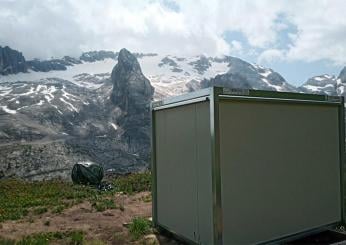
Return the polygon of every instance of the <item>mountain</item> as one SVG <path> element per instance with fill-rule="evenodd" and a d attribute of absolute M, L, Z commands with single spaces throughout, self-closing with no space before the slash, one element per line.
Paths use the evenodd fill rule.
<path fill-rule="evenodd" d="M 293 86 L 286 82 L 284 78 L 278 73 L 270 69 L 257 65 L 251 64 L 242 60 L 238 58 L 232 57 L 225 57 L 224 60 L 228 62 L 229 69 L 226 73 L 215 76 L 214 78 L 202 80 L 201 85 L 202 88 L 213 86 L 222 86 L 234 88 L 253 89 L 265 90 L 280 91 L 297 92 L 297 89 Z"/>
<path fill-rule="evenodd" d="M 58 59 L 26 61 L 20 52 L 10 49 L 17 61 L 11 58 L 12 68 L 6 68 L 6 75 L 0 75 L 0 177 L 18 176 L 29 179 L 39 179 L 57 177 L 69 178 L 71 167 L 79 161 L 92 161 L 100 164 L 108 171 L 122 174 L 147 169 L 150 156 L 150 117 L 149 106 L 151 101 L 215 85 L 237 88 L 245 88 L 284 91 L 345 95 L 346 75 L 345 67 L 337 77 L 326 75 L 313 77 L 298 88 L 291 85 L 278 73 L 271 69 L 252 64 L 231 56 L 215 57 L 198 56 L 190 57 L 182 57 L 149 53 L 131 53 L 124 48 L 120 52 L 106 51 L 93 51 L 84 53 L 78 58 L 66 56 Z M 19 72 L 19 68 L 25 60 L 24 69 Z"/>
<path fill-rule="evenodd" d="M 0 75 L 16 74 L 17 73 L 22 72 L 26 72 L 27 70 L 25 59 L 21 52 L 14 50 L 7 46 L 3 48 L 3 47 L 0 46 Z"/>
<path fill-rule="evenodd" d="M 298 88 L 301 92 L 317 94 L 334 95 L 341 96 L 345 96 L 346 74 L 346 67 L 343 68 L 343 69 L 337 77 L 330 75 L 326 74 L 313 77 L 308 79 L 303 85 Z"/>
<path fill-rule="evenodd" d="M 122 49 L 119 53 L 118 62 L 112 71 L 111 78 L 113 87 L 110 99 L 114 105 L 120 108 L 121 112 L 116 119 L 117 123 L 124 131 L 120 138 L 129 146 L 129 151 L 133 154 L 138 154 L 140 158 L 148 162 L 149 161 L 150 143 L 150 104 L 153 99 L 154 89 L 151 85 L 149 80 L 142 73 L 141 68 L 135 56 L 125 49 Z"/>
<path fill-rule="evenodd" d="M 300 88 L 301 91 L 306 93 L 321 94 L 333 95 L 337 95 L 336 87 L 337 85 L 336 77 L 325 74 L 309 78 Z"/>
<path fill-rule="evenodd" d="M 38 179 L 56 177 L 68 178 L 72 165 L 80 161 L 92 161 L 103 165 L 106 170 L 118 173 L 127 173 L 147 168 L 149 151 L 149 111 L 137 113 L 132 109 L 141 110 L 140 104 L 142 91 L 136 87 L 142 88 L 143 82 L 149 86 L 145 104 L 149 104 L 153 92 L 149 82 L 141 73 L 137 60 L 126 50 L 121 51 L 127 55 L 119 55 L 117 64 L 114 68 L 114 77 L 106 78 L 101 74 L 92 75 L 80 74 L 74 78 L 73 82 L 55 77 L 29 81 L 10 81 L 1 83 L 0 92 L 0 176 L 17 176 L 29 179 Z M 122 95 L 123 100 L 129 102 L 126 108 L 116 100 L 112 101 L 114 83 L 120 88 L 127 89 Z M 130 125 L 137 127 L 138 134 L 134 135 Z M 138 151 L 139 147 L 143 142 L 147 143 Z M 130 82 L 134 87 L 128 89 Z M 140 101 L 135 102 L 136 95 Z"/>

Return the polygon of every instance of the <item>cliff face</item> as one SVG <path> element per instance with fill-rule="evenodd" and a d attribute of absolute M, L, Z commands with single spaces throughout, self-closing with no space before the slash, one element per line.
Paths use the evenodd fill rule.
<path fill-rule="evenodd" d="M 119 53 L 117 65 L 113 69 L 111 76 L 111 78 L 113 85 L 113 89 L 111 98 L 113 103 L 121 108 L 124 112 L 129 113 L 141 112 L 142 111 L 148 109 L 154 92 L 154 88 L 151 85 L 149 80 L 144 76 L 142 72 L 139 64 L 135 56 L 125 49 L 122 49 Z"/>
<path fill-rule="evenodd" d="M 21 52 L 12 49 L 7 46 L 5 47 L 1 47 L 0 45 L 0 75 L 16 74 L 17 73 L 21 72 L 25 72 L 27 71 L 26 62 L 24 57 Z"/>
<path fill-rule="evenodd" d="M 122 138 L 128 145 L 130 152 L 141 155 L 143 158 L 148 159 L 150 150 L 150 104 L 153 98 L 154 90 L 149 81 L 143 74 L 139 64 L 135 56 L 125 49 L 122 49 L 119 53 L 117 65 L 113 69 L 111 76 L 111 80 L 113 84 L 113 88 L 111 96 L 111 100 L 113 104 L 121 109 L 121 114 L 117 119 L 117 123 L 124 131 Z"/>

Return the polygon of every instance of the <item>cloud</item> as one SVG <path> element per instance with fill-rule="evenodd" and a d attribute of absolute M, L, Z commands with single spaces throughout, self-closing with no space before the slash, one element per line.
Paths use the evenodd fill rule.
<path fill-rule="evenodd" d="M 261 63 L 270 63 L 276 61 L 278 61 L 284 59 L 285 55 L 283 51 L 282 50 L 274 49 L 268 49 L 264 51 L 258 56 L 258 62 Z"/>
<path fill-rule="evenodd" d="M 337 64 L 346 64 L 346 20 L 345 16 L 346 10 L 346 6 L 345 1 L 341 0 L 325 1 L 313 1 L 302 1 L 303 3 L 297 3 L 295 8 L 290 8 L 289 10 L 292 14 L 291 22 L 298 27 L 298 32 L 296 36 L 293 36 L 293 45 L 288 49 L 287 58 L 290 60 L 295 60 L 316 61 L 326 59 L 331 60 Z"/>
<path fill-rule="evenodd" d="M 276 59 L 313 61 L 325 59 L 339 64 L 346 63 L 346 19 L 343 15 L 346 11 L 346 5 L 343 0 L 316 1 L 310 0 L 237 0 L 232 1 L 224 0 L 211 1 L 207 0 L 140 0 L 105 0 L 101 1 L 91 0 L 0 0 L 0 45 L 8 45 L 24 52 L 24 55 L 30 58 L 36 57 L 45 58 L 53 56 L 71 55 L 78 56 L 82 51 L 99 49 L 118 50 L 124 46 L 133 51 L 167 53 L 189 55 L 197 54 L 216 55 L 226 54 L 235 55 L 245 52 L 259 53 L 258 60 L 274 63 Z M 226 39 L 224 34 L 228 32 L 241 33 L 246 41 L 246 45 L 238 40 Z M 283 39 L 285 45 L 277 46 Z M 282 38 L 284 32 L 286 37 Z"/>

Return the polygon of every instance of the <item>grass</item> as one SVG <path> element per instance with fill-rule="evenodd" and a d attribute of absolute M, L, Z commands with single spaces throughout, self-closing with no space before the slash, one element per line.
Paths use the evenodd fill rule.
<path fill-rule="evenodd" d="M 61 213 L 65 209 L 84 201 L 88 201 L 93 204 L 94 209 L 101 212 L 107 209 L 112 209 L 117 208 L 124 210 L 123 205 L 117 205 L 109 198 L 116 192 L 122 192 L 128 194 L 145 191 L 150 191 L 151 187 L 151 177 L 149 171 L 144 173 L 137 173 L 119 177 L 111 181 L 114 187 L 111 191 L 102 192 L 90 186 L 74 185 L 70 183 L 57 180 L 33 182 L 28 182 L 16 179 L 8 179 L 0 180 L 0 223 L 7 220 L 17 220 L 27 216 L 31 217 L 37 215 L 41 215 L 48 212 L 57 213 Z"/>
<path fill-rule="evenodd" d="M 102 212 L 108 209 L 113 209 L 117 208 L 117 207 L 114 202 L 113 200 L 107 199 L 103 199 L 99 201 L 97 201 L 92 203 L 92 206 L 97 210 L 95 211 Z"/>
<path fill-rule="evenodd" d="M 148 219 L 140 217 L 138 217 L 133 219 L 129 226 L 129 230 L 130 234 L 133 239 L 137 240 L 143 236 L 150 233 L 151 231 L 152 224 L 151 223 Z"/>
<path fill-rule="evenodd" d="M 136 173 L 125 176 L 118 177 L 118 178 L 113 181 L 113 185 L 115 186 L 115 190 L 119 192 L 123 192 L 128 194 L 137 193 L 135 192 L 150 191 L 151 189 L 151 176 L 149 172 L 146 172 L 142 173 Z"/>
<path fill-rule="evenodd" d="M 83 244 L 84 240 L 84 233 L 81 231 L 71 231 L 69 232 L 54 232 L 40 233 L 24 237 L 24 238 L 18 241 L 11 240 L 7 239 L 1 239 L 0 237 L 0 245 L 47 245 L 51 243 L 52 242 L 56 242 L 59 244 L 79 245 Z"/>

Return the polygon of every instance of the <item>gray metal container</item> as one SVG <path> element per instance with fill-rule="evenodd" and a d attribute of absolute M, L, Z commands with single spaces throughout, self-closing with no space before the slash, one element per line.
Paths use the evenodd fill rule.
<path fill-rule="evenodd" d="M 336 225 L 344 221 L 342 169 L 344 154 L 344 101 L 342 97 L 266 91 L 242 90 L 215 87 L 184 95 L 152 103 L 152 162 L 153 184 L 153 220 L 155 225 L 170 232 L 191 243 L 204 244 L 252 244 L 276 242 L 290 239 Z"/>

